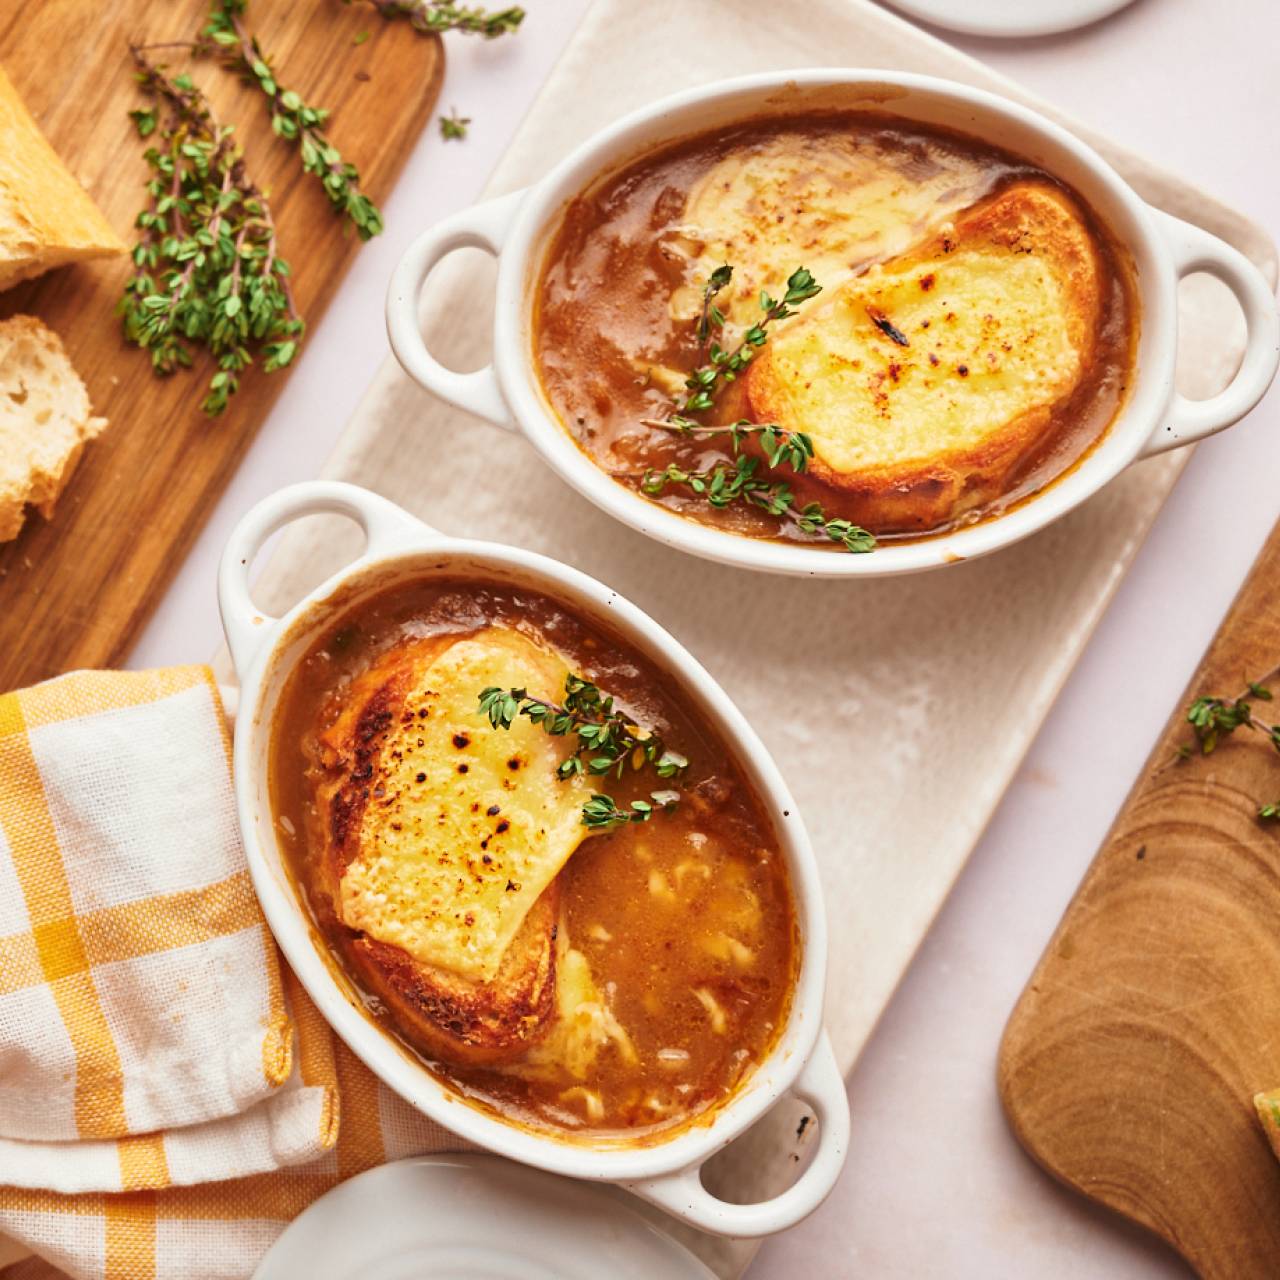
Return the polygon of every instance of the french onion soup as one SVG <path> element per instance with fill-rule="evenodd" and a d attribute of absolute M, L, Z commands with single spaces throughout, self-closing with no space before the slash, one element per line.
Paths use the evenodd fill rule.
<path fill-rule="evenodd" d="M 799 959 L 797 924 L 786 866 L 774 831 L 729 749 L 672 680 L 626 642 L 548 596 L 495 583 L 433 578 L 391 588 L 348 608 L 310 647 L 287 680 L 271 732 L 270 784 L 277 839 L 317 931 L 367 1011 L 461 1095 L 518 1123 L 597 1141 L 636 1140 L 686 1123 L 727 1098 L 772 1048 L 786 1021 Z"/>
<path fill-rule="evenodd" d="M 999 513 L 1060 477 L 1100 438 L 1124 401 L 1132 373 L 1139 323 L 1132 261 L 1076 192 L 1033 164 L 968 137 L 872 113 L 838 112 L 765 118 L 656 149 L 603 178 L 568 205 L 546 249 L 535 291 L 534 354 L 545 397 L 570 436 L 609 476 L 684 515 L 737 533 L 863 552 L 882 539 L 924 536 Z"/>

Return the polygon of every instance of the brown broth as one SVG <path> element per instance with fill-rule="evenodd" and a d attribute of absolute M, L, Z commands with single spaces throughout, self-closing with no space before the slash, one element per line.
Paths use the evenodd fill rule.
<path fill-rule="evenodd" d="M 595 980 L 635 1047 L 639 1062 L 627 1063 L 610 1045 L 582 1081 L 558 1069 L 525 1076 L 521 1063 L 482 1068 L 418 1056 L 430 1070 L 477 1104 L 537 1128 L 631 1141 L 686 1123 L 727 1097 L 772 1048 L 787 1017 L 800 951 L 789 879 L 775 833 L 731 754 L 670 678 L 617 636 L 585 622 L 547 595 L 495 585 L 435 578 L 387 590 L 340 615 L 299 662 L 286 684 L 271 732 L 270 785 L 277 840 L 311 919 L 369 1013 L 413 1051 L 388 1008 L 363 991 L 344 955 L 352 937 L 318 888 L 325 838 L 317 807 L 317 737 L 338 718 L 350 683 L 393 647 L 444 633 L 469 634 L 490 623 L 530 634 L 558 648 L 572 669 L 594 681 L 691 762 L 678 784 L 685 798 L 672 813 L 585 840 L 560 873 L 563 924 L 572 946 L 586 955 Z M 621 804 L 665 783 L 646 771 L 605 787 Z M 750 963 L 708 950 L 708 938 L 731 933 L 752 947 Z M 709 992 L 726 1020 L 717 1032 L 697 990 Z M 577 1085 L 598 1092 L 604 1113 L 592 1118 Z"/>
<path fill-rule="evenodd" d="M 601 469 L 637 492 L 646 469 L 705 468 L 733 459 L 727 448 L 642 425 L 644 419 L 666 417 L 680 388 L 670 380 L 703 362 L 688 313 L 673 317 L 672 300 L 699 288 L 709 262 L 691 255 L 687 203 L 720 162 L 738 152 L 750 157 L 784 139 L 815 147 L 834 137 L 850 140 L 856 173 L 847 179 L 835 171 L 820 173 L 836 189 L 879 183 L 904 215 L 854 242 L 842 269 L 852 276 L 911 247 L 938 224 L 1020 179 L 1037 178 L 1065 189 L 1083 210 L 1104 267 L 1103 304 L 1094 353 L 1075 391 L 1056 407 L 1042 441 L 1017 468 L 997 502 L 965 511 L 953 524 L 920 532 L 872 528 L 882 541 L 913 540 L 1001 514 L 1069 472 L 1101 439 L 1127 397 L 1138 337 L 1138 308 L 1132 261 L 1078 194 L 1028 161 L 969 137 L 868 112 L 831 112 L 761 119 L 733 129 L 695 136 L 645 155 L 602 179 L 568 205 L 545 253 L 536 285 L 532 351 L 545 396 L 567 433 Z M 839 552 L 827 539 L 778 522 L 740 503 L 719 510 L 673 486 L 653 500 L 703 524 L 759 538 L 805 542 Z M 776 278 L 755 279 L 735 265 L 734 297 L 754 299 L 762 288 L 779 297 L 789 270 L 823 254 L 822 227 L 806 224 L 806 210 L 799 205 L 777 216 L 797 219 L 799 243 Z M 801 502 L 819 501 L 828 515 L 858 520 L 861 513 L 847 491 L 810 475 L 786 473 Z M 699 420 L 708 425 L 726 425 L 749 414 L 741 383 L 726 390 Z M 758 234 L 748 226 L 741 237 L 754 244 Z M 884 209 L 869 209 L 868 219 L 884 218 Z M 720 260 L 733 262 L 733 244 Z M 814 271 L 826 288 L 835 282 Z"/>

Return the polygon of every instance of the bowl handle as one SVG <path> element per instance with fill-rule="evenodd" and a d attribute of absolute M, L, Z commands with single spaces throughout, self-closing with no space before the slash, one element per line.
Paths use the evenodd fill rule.
<path fill-rule="evenodd" d="M 723 1201 L 708 1192 L 701 1181 L 701 1163 L 659 1178 L 622 1184 L 629 1190 L 676 1217 L 711 1233 L 744 1238 L 760 1237 L 788 1229 L 804 1219 L 826 1199 L 843 1167 L 847 1153 L 850 1123 L 846 1088 L 825 1029 L 811 1058 L 790 1091 L 813 1109 L 819 1128 L 817 1151 L 798 1181 L 775 1198 L 755 1204 L 736 1204 Z"/>
<path fill-rule="evenodd" d="M 218 570 L 218 601 L 223 627 L 237 673 L 242 683 L 255 656 L 274 636 L 280 620 L 265 614 L 254 605 L 249 590 L 249 569 L 267 539 L 291 522 L 306 515 L 322 513 L 345 515 L 360 525 L 366 536 L 366 546 L 356 565 L 408 546 L 421 546 L 424 537 L 439 534 L 386 498 L 360 487 L 340 482 L 310 481 L 286 487 L 260 501 L 239 520 L 223 551 Z"/>
<path fill-rule="evenodd" d="M 1246 345 L 1241 364 L 1227 388 L 1205 400 L 1191 400 L 1175 390 L 1167 412 L 1139 456 L 1145 457 L 1204 438 L 1235 423 L 1260 401 L 1274 377 L 1280 357 L 1280 323 L 1273 291 L 1259 270 L 1246 257 L 1223 240 L 1198 227 L 1153 208 L 1158 225 L 1173 254 L 1179 280 L 1195 272 L 1209 272 L 1229 287 L 1243 310 L 1247 328 Z"/>
<path fill-rule="evenodd" d="M 418 324 L 418 299 L 430 271 L 443 257 L 463 247 L 477 247 L 500 257 L 507 235 L 526 192 L 522 190 L 463 210 L 426 231 L 407 250 L 392 275 L 386 303 L 386 318 L 390 343 L 401 365 L 418 383 L 441 398 L 500 427 L 513 431 L 515 422 L 501 390 L 492 363 L 474 372 L 462 373 L 446 368 L 428 351 Z"/>

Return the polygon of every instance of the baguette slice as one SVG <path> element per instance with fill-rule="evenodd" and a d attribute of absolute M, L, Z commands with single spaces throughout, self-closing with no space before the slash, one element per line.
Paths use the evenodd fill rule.
<path fill-rule="evenodd" d="M 928 531 L 1002 495 L 1017 467 L 1045 442 L 1056 409 L 1074 393 L 1093 358 L 1104 289 L 1103 269 L 1090 231 L 1071 197 L 1048 183 L 1026 180 L 975 206 L 911 251 L 870 270 L 819 299 L 772 339 L 749 374 L 749 397 L 756 418 L 811 435 L 816 455 L 810 469 L 815 477 L 844 491 L 847 514 L 876 532 Z"/>
<path fill-rule="evenodd" d="M 26 109 L 9 79 L 0 67 L 0 290 L 67 263 L 125 253 L 126 247 L 89 196 L 63 164 Z"/>
<path fill-rule="evenodd" d="M 92 416 L 88 393 L 67 357 L 58 336 L 33 316 L 16 316 L 0 323 L 0 543 L 14 539 L 22 529 L 28 504 L 34 505 L 47 520 L 52 516 L 57 499 L 65 487 L 87 441 L 99 435 L 107 425 L 107 419 Z"/>

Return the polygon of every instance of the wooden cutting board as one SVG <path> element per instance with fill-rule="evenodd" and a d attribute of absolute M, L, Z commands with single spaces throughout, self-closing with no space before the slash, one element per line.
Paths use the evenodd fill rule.
<path fill-rule="evenodd" d="M 999 1062 L 999 1088 L 1009 1120 L 1026 1149 L 1058 1179 L 1160 1235 L 1210 1280 L 1251 1280 L 1280 1275 L 1280 1165 L 1265 1140 L 1250 1101 L 1255 1093 L 1280 1086 L 1280 825 L 1261 823 L 1255 815 L 1259 800 L 1280 799 L 1280 757 L 1260 736 L 1241 730 L 1210 754 L 1175 763 L 1178 746 L 1191 741 L 1184 708 L 1199 694 L 1235 695 L 1280 662 L 1280 524 L 1272 534 L 1039 963 L 1006 1029 Z M 1280 722 L 1280 680 L 1275 681 L 1277 700 L 1260 708 L 1259 715 Z"/>
<path fill-rule="evenodd" d="M 208 420 L 199 409 L 210 370 L 201 358 L 192 371 L 161 380 L 152 375 L 147 354 L 123 343 L 114 309 L 130 267 L 123 259 L 60 270 L 0 295 L 0 316 L 33 312 L 59 332 L 109 430 L 88 448 L 50 524 L 33 515 L 18 540 L 0 548 L 0 692 L 79 666 L 111 665 L 124 657 L 290 374 L 250 373 L 224 416 Z M 0 61 L 55 148 L 128 243 L 144 197 L 143 149 L 126 112 L 142 104 L 133 83 L 127 41 L 189 39 L 204 23 L 208 0 L 43 0 L 37 4 L 0 4 Z M 364 189 L 380 204 L 430 117 L 444 71 L 440 39 L 418 35 L 404 21 L 386 22 L 368 4 L 323 0 L 252 0 L 248 17 L 285 86 L 334 113 L 327 128 L 336 147 L 360 169 Z M 331 211 L 315 178 L 301 173 L 295 153 L 271 134 L 263 98 L 223 69 L 201 59 L 191 70 L 224 121 L 236 123 L 252 175 L 272 196 L 282 255 L 292 266 L 298 308 L 314 328 L 360 244 Z"/>

